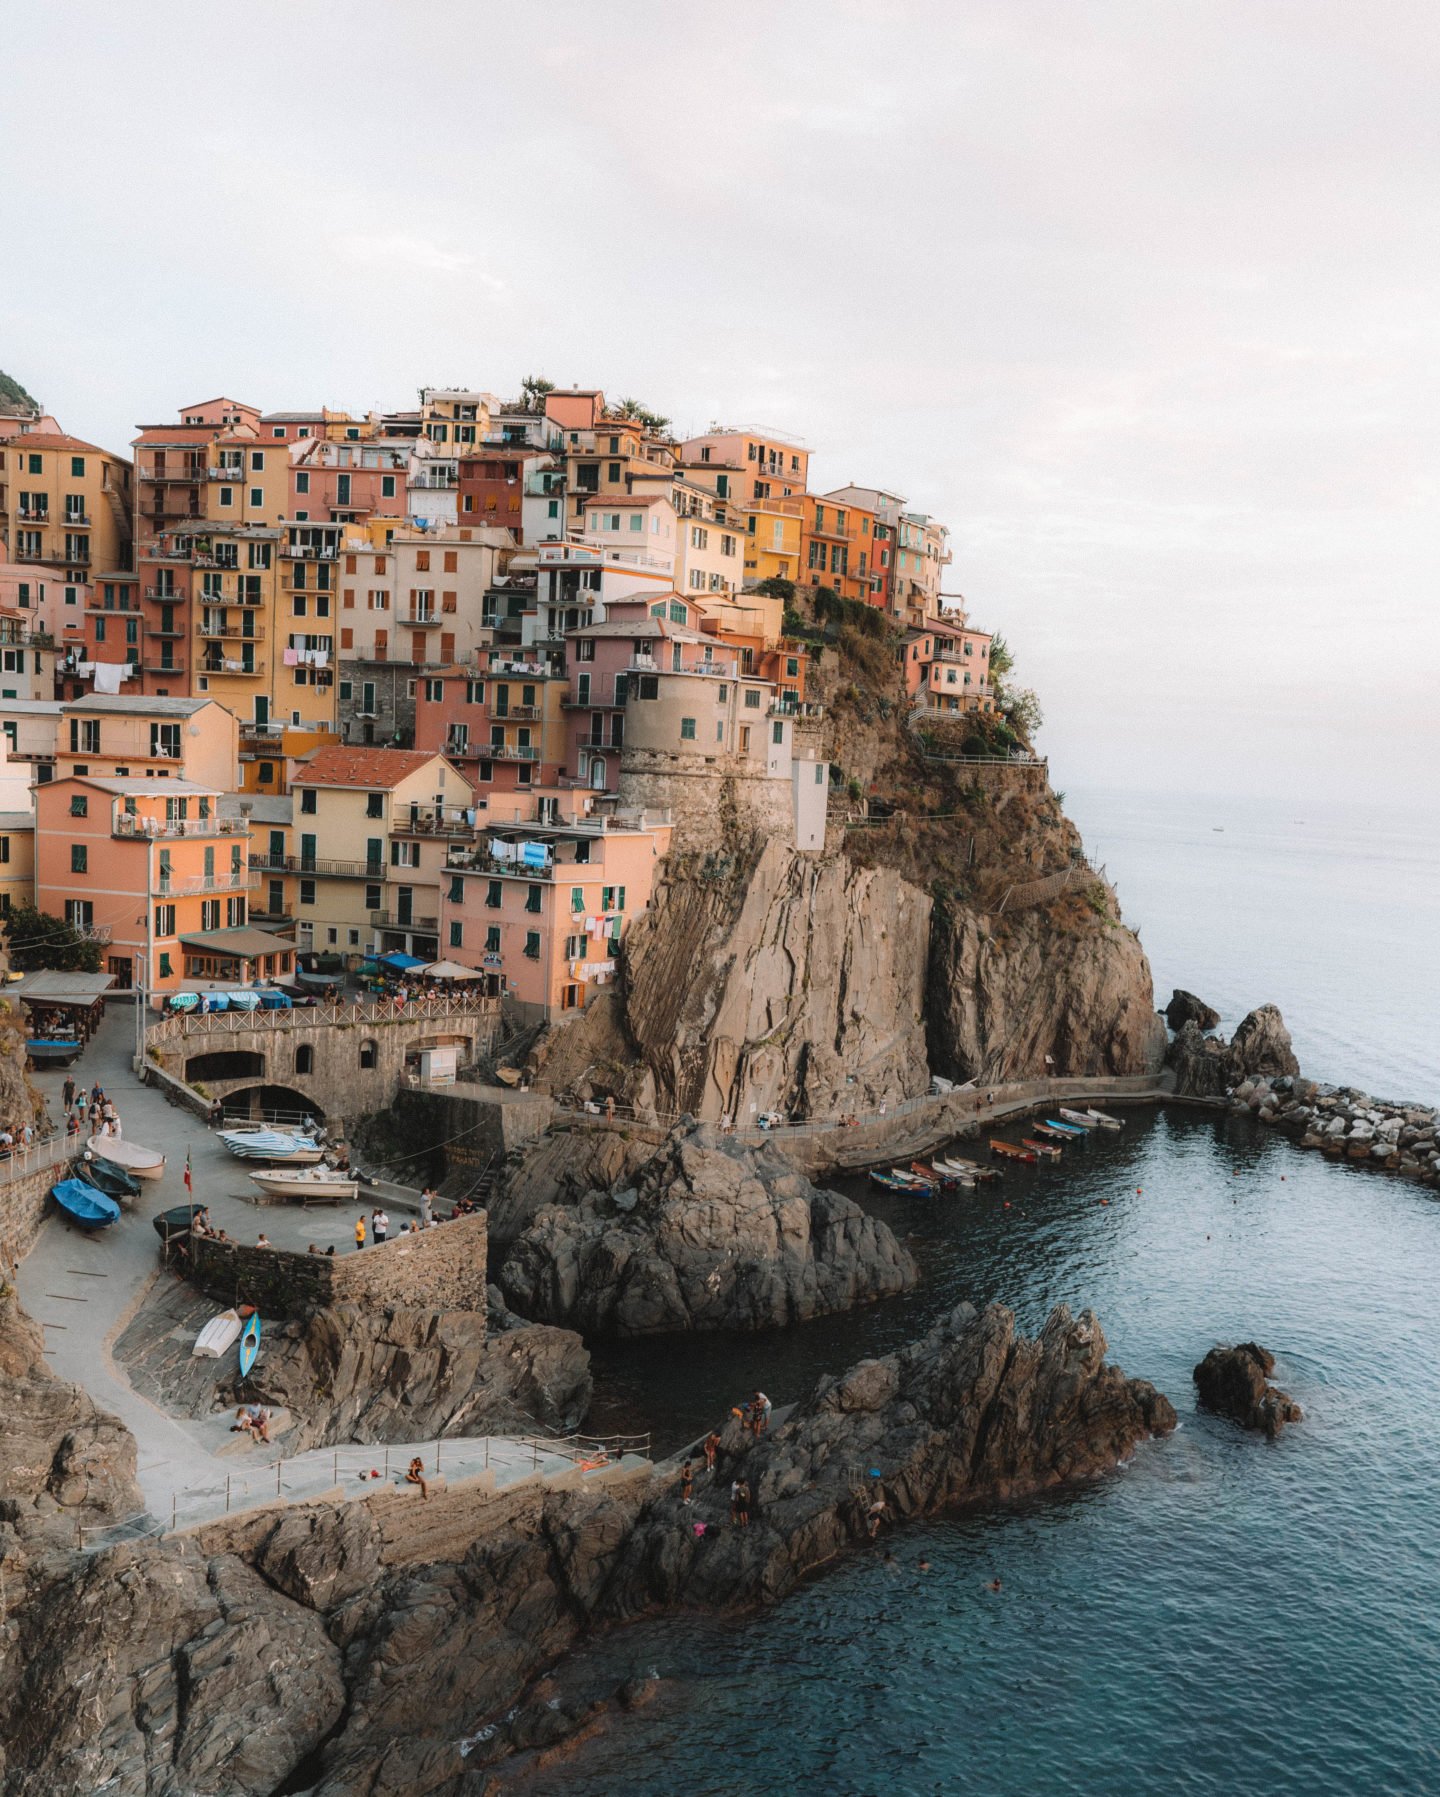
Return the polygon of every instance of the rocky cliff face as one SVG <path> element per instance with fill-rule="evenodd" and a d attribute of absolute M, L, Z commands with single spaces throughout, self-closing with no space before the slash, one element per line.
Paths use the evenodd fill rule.
<path fill-rule="evenodd" d="M 1177 1094 L 1184 1096 L 1219 1096 L 1248 1079 L 1292 1077 L 1300 1072 L 1288 1029 L 1278 1008 L 1266 1003 L 1245 1016 L 1228 1044 L 1222 1037 L 1205 1034 L 1198 1022 L 1189 1018 L 1178 1029 L 1166 1052 L 1167 1063 L 1175 1070 Z"/>
<path fill-rule="evenodd" d="M 924 741 L 914 734 L 892 655 L 870 643 L 862 663 L 824 657 L 814 687 L 830 704 L 827 753 L 855 775 L 876 814 L 847 828 L 843 818 L 856 802 L 836 796 L 826 852 L 800 855 L 772 834 L 757 831 L 716 802 L 710 841 L 692 821 L 685 853 L 671 856 L 648 912 L 630 927 L 619 993 L 569 1025 L 542 1048 L 535 1072 L 540 1084 L 614 1096 L 666 1115 L 746 1119 L 753 1109 L 814 1117 L 866 1112 L 926 1089 L 930 1073 L 991 1080 L 1055 1071 L 1074 1074 L 1154 1072 L 1165 1050 L 1147 962 L 1136 936 L 1122 925 L 1114 892 L 1084 866 L 1080 840 L 1037 767 L 976 769 L 944 758 L 957 744 Z"/>
<path fill-rule="evenodd" d="M 499 1276 L 508 1299 L 527 1314 L 549 1322 L 570 1323 L 588 1334 L 630 1336 L 678 1330 L 749 1330 L 782 1326 L 905 1291 L 918 1277 L 914 1262 L 887 1227 L 838 1194 L 818 1189 L 777 1155 L 727 1146 L 706 1148 L 682 1136 L 639 1168 L 633 1186 L 586 1191 L 576 1203 L 547 1205 L 511 1244 Z"/>

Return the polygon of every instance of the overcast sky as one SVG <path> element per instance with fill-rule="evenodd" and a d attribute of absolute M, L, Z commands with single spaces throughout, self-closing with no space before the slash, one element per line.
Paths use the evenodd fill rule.
<path fill-rule="evenodd" d="M 861 480 L 896 488 L 952 526 L 951 581 L 981 625 L 1003 630 L 1044 703 L 1055 784 L 1405 796 L 1432 809 L 1440 761 L 1436 415 L 1440 35 L 1431 4 L 1077 0 L 734 0 L 722 7 L 625 0 L 492 5 L 489 0 L 251 0 L 234 8 L 181 0 L 49 0 L 5 11 L 0 142 L 9 171 L 0 279 L 0 360 L 76 433 L 123 449 L 137 425 L 221 392 L 270 408 L 399 406 L 423 383 L 512 390 L 528 371 L 642 398 L 686 429 L 759 422 L 804 437 L 820 487 Z"/>

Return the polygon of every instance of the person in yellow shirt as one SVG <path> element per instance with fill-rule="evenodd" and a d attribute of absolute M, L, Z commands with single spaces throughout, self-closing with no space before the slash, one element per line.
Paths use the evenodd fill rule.
<path fill-rule="evenodd" d="M 362 1214 L 355 1222 L 355 1245 L 357 1250 L 363 1249 L 366 1244 L 366 1226 L 365 1219 Z"/>

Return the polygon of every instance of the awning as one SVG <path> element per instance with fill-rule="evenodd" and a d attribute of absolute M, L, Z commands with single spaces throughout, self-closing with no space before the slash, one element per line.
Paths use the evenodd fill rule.
<path fill-rule="evenodd" d="M 383 966 L 398 972 L 407 972 L 425 966 L 423 958 L 397 951 L 377 957 L 378 962 Z"/>
<path fill-rule="evenodd" d="M 63 1006 L 88 1007 L 97 1002 L 116 983 L 114 974 L 36 970 L 25 974 L 21 980 L 6 988 L 7 994 L 19 997 L 28 1002 Z"/>
<path fill-rule="evenodd" d="M 182 946 L 232 958 L 249 959 L 280 953 L 295 953 L 297 945 L 294 941 L 277 937 L 261 930 L 242 926 L 180 936 Z"/>
<path fill-rule="evenodd" d="M 424 966 L 421 971 L 426 978 L 442 981 L 477 980 L 486 977 L 478 970 L 466 967 L 449 960 L 445 960 Z"/>

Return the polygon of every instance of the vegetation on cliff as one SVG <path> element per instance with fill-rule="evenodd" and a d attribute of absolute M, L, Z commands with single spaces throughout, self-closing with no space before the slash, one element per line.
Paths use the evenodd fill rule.
<path fill-rule="evenodd" d="M 0 370 L 0 411 L 15 413 L 27 413 L 33 417 L 40 413 L 40 405 L 17 380 Z"/>

